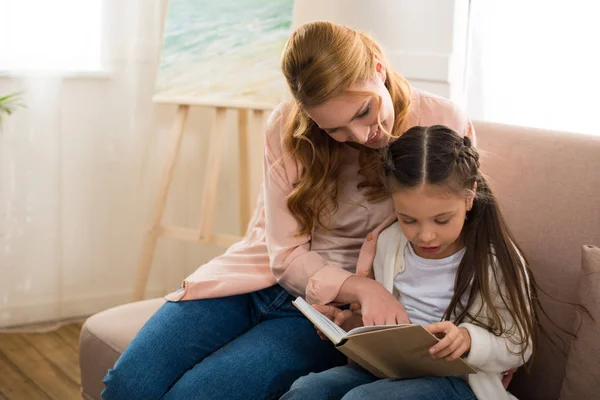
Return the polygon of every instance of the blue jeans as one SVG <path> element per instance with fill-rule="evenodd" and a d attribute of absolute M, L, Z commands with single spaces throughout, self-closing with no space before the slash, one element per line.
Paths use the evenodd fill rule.
<path fill-rule="evenodd" d="M 353 400 L 379 399 L 384 400 L 475 400 L 476 397 L 464 379 L 457 377 L 429 377 L 410 379 L 379 379 L 356 364 L 337 367 L 320 373 L 312 373 L 297 380 L 288 392 L 282 396 L 280 400 L 332 400 L 336 399 Z"/>
<path fill-rule="evenodd" d="M 345 363 L 346 359 L 330 342 L 321 340 L 312 324 L 291 303 L 293 297 L 276 285 L 258 292 L 221 298 L 166 303 L 152 316 L 133 340 L 104 379 L 106 386 L 102 393 L 104 400 L 167 399 L 248 399 L 275 399 L 285 392 L 296 379 L 311 372 L 322 371 Z"/>

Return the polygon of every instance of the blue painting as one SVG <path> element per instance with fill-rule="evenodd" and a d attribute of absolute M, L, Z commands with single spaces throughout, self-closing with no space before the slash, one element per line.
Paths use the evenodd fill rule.
<path fill-rule="evenodd" d="M 293 0 L 169 0 L 164 36 L 155 94 L 163 98 L 191 98 L 219 102 L 257 102 L 275 104 L 281 100 L 285 86 L 280 67 L 281 52 L 289 35 L 292 19 Z"/>

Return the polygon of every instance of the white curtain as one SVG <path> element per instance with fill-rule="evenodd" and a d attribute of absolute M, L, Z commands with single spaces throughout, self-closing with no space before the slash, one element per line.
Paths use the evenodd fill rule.
<path fill-rule="evenodd" d="M 600 11 L 599 2 L 588 0 L 512 0 L 497 1 L 471 0 L 471 39 L 467 91 L 468 109 L 473 118 L 520 125 L 600 135 L 600 121 L 597 117 L 600 88 L 600 25 L 596 22 Z"/>
<path fill-rule="evenodd" d="M 21 91 L 26 107 L 5 120 L 0 132 L 0 327 L 4 327 L 84 316 L 129 300 L 136 264 L 161 161 L 164 129 L 156 129 L 153 120 L 155 106 L 151 103 L 161 38 L 165 0 L 54 0 L 0 0 L 0 15 L 4 56 L 0 61 L 0 95 Z M 172 288 L 184 272 L 176 268 L 154 270 L 149 295 L 157 296 Z M 177 247 L 171 247 L 157 256 L 164 262 Z"/>
<path fill-rule="evenodd" d="M 130 300 L 143 238 L 147 229 L 158 181 L 169 146 L 169 132 L 175 116 L 175 107 L 152 103 L 167 0 L 0 0 L 0 48 L 7 43 L 4 38 L 9 37 L 13 51 L 11 57 L 0 58 L 0 94 L 22 91 L 27 108 L 19 110 L 6 120 L 0 135 L 0 328 L 86 316 Z M 208 149 L 206 136 L 213 124 L 213 109 L 193 107 L 167 202 L 164 223 L 196 227 L 200 213 L 199 207 Z M 181 280 L 200 265 L 225 250 L 217 246 L 200 246 L 164 239 L 159 241 L 145 297 L 158 297 L 177 288 Z M 223 150 L 215 223 L 217 231 L 232 234 L 239 233 L 237 141 L 235 118 L 228 118 L 226 145 Z M 34 21 L 35 32 L 29 32 L 13 21 L 13 31 L 22 34 L 10 37 L 1 19 L 15 8 L 49 18 L 51 22 Z M 95 34 L 92 26 L 100 20 L 101 62 L 94 58 Z M 54 51 L 47 47 L 58 44 L 42 36 L 58 34 L 44 30 L 44 25 L 58 30 L 63 39 Z M 88 18 L 88 23 L 70 23 L 70 18 Z M 96 19 L 87 6 L 94 12 L 101 9 L 101 19 Z M 80 37 L 70 41 L 72 36 L 87 37 L 87 47 Z M 262 148 L 257 148 L 258 161 L 262 161 Z M 64 51 L 65 42 L 75 51 Z"/>

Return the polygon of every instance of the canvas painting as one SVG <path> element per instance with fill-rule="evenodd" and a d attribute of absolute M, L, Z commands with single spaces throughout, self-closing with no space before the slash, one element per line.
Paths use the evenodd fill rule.
<path fill-rule="evenodd" d="M 205 101 L 277 104 L 282 98 L 285 90 L 284 80 L 280 67 L 281 54 L 290 32 L 292 18 L 293 0 L 169 0 L 155 95 L 164 98 L 196 98 Z"/>

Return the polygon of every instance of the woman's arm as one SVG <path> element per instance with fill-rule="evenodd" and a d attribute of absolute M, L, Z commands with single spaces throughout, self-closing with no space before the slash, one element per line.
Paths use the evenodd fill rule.
<path fill-rule="evenodd" d="M 364 276 L 353 275 L 345 281 L 339 291 L 336 301 L 343 303 L 352 303 L 356 302 L 360 304 L 364 325 L 389 325 L 411 323 L 403 304 L 383 286 L 382 282 L 385 271 L 389 271 L 388 275 L 392 276 L 395 265 L 395 260 L 390 259 L 386 265 L 386 254 L 396 254 L 398 248 L 401 244 L 400 236 L 402 235 L 400 230 L 390 226 L 390 222 L 396 219 L 394 215 L 384 222 L 368 236 L 361 250 L 360 265 L 362 256 L 369 253 L 374 255 L 370 266 L 366 268 L 362 264 L 359 272 Z M 375 278 L 370 280 L 367 276 Z M 365 257 L 364 261 L 370 257 Z"/>
<path fill-rule="evenodd" d="M 311 235 L 298 235 L 300 225 L 287 206 L 287 198 L 292 191 L 300 173 L 299 166 L 289 151 L 285 150 L 283 144 L 283 131 L 286 115 L 286 105 L 282 104 L 272 113 L 267 122 L 264 161 L 264 184 L 266 242 L 272 271 L 279 284 L 292 294 L 298 296 L 305 296 L 310 303 L 325 304 L 332 302 L 336 297 L 343 283 L 353 274 L 331 263 L 316 252 L 310 250 Z"/>

